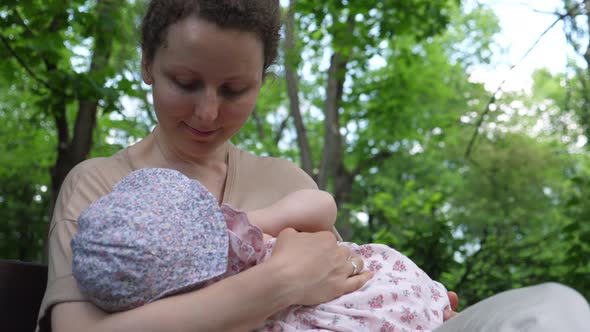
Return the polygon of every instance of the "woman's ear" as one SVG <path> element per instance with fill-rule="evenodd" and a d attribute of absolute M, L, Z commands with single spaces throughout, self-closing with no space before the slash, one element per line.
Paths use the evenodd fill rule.
<path fill-rule="evenodd" d="M 144 54 L 142 54 L 141 59 L 141 70 L 142 78 L 145 84 L 150 85 L 153 83 L 153 77 L 151 71 L 152 70 L 151 66 L 151 62 L 149 62 L 146 58 Z"/>

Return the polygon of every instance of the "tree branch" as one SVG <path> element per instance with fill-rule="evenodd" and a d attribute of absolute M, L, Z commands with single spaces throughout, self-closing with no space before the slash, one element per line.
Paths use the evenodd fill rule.
<path fill-rule="evenodd" d="M 484 246 L 487 240 L 487 227 L 484 231 L 482 240 L 480 242 L 480 246 L 478 250 L 472 255 L 467 258 L 464 264 L 466 267 L 465 271 L 462 276 L 459 282 L 455 285 L 454 286 L 455 289 L 460 289 L 467 280 L 467 278 L 473 269 L 474 265 L 476 262 L 476 258 L 481 255 L 484 250 Z"/>
<path fill-rule="evenodd" d="M 280 125 L 278 129 L 274 138 L 274 142 L 277 146 L 279 142 L 282 137 L 282 134 L 288 124 L 289 116 L 288 114 L 283 120 Z M 312 175 L 309 173 L 308 173 L 308 174 Z"/>
<path fill-rule="evenodd" d="M 33 71 L 19 55 L 10 45 L 9 40 L 2 35 L 0 35 L 0 39 L 5 47 L 9 52 L 16 60 L 23 69 L 36 81 L 50 90 L 63 96 L 68 97 L 64 91 L 57 89 L 52 86 L 47 82 L 42 79 L 37 75 Z"/>
<path fill-rule="evenodd" d="M 257 129 L 258 135 L 260 140 L 264 142 L 266 134 L 265 136 L 264 130 L 261 119 L 260 118 L 256 109 L 254 109 L 254 111 L 252 113 L 252 117 L 255 123 Z"/>
<path fill-rule="evenodd" d="M 356 22 L 353 14 L 349 14 L 346 21 L 347 22 L 346 29 L 340 32 L 345 38 L 339 38 L 335 33 L 335 38 L 344 44 L 336 45 L 329 64 L 324 111 L 325 119 L 325 144 L 320 163 L 319 173 L 317 177 L 318 187 L 321 189 L 325 189 L 328 183 L 328 179 L 333 176 L 338 169 L 343 167 L 342 162 L 342 142 L 340 130 L 340 105 L 342 100 L 343 90 L 343 86 L 346 76 L 346 68 L 352 52 L 352 46 L 349 39 L 352 38 Z"/>
<path fill-rule="evenodd" d="M 74 165 L 82 161 L 87 158 L 92 145 L 92 134 L 95 127 L 99 100 L 104 96 L 100 96 L 100 91 L 94 91 L 93 95 L 79 96 L 79 106 L 75 123 L 74 128 L 72 149 Z M 115 32 L 116 27 L 108 24 L 103 23 L 97 29 L 90 68 L 87 76 L 91 77 L 96 73 L 100 73 L 108 67 L 108 63 L 113 49 L 113 41 L 111 37 Z M 96 3 L 99 18 L 109 16 L 111 12 L 116 9 L 116 0 L 100 0 Z M 102 78 L 95 84 L 102 88 L 104 85 L 106 78 Z"/>
<path fill-rule="evenodd" d="M 465 158 L 469 160 L 473 147 L 477 138 L 479 134 L 479 130 L 481 127 L 486 117 L 490 110 L 491 105 L 496 99 L 497 94 L 502 90 L 503 85 L 507 82 L 507 78 L 504 78 L 490 98 L 490 99 L 478 120 L 473 134 L 468 144 L 465 154 Z M 527 58 L 530 53 L 534 50 L 541 40 L 559 21 L 563 20 L 568 17 L 575 16 L 579 9 L 579 5 L 566 10 L 568 11 L 564 14 L 555 13 L 559 17 L 545 29 L 521 58 L 521 59 L 514 64 L 509 68 L 508 74 L 512 71 Z"/>
<path fill-rule="evenodd" d="M 351 173 L 352 177 L 353 177 L 361 173 L 363 169 L 364 169 L 370 165 L 379 163 L 386 160 L 387 159 L 393 155 L 393 153 L 389 151 L 380 151 L 372 157 L 367 159 L 363 159 Z"/>
<path fill-rule="evenodd" d="M 25 22 L 25 21 L 20 13 L 19 14 L 18 8 L 14 8 L 15 16 L 28 34 L 28 36 L 32 36 L 31 37 L 35 35 L 33 31 L 30 28 Z"/>
<path fill-rule="evenodd" d="M 296 71 L 297 58 L 295 38 L 295 6 L 296 0 L 290 0 L 285 25 L 285 69 L 287 89 L 290 105 L 290 112 L 293 117 L 295 127 L 297 135 L 297 141 L 300 153 L 301 167 L 308 175 L 313 176 L 313 164 L 310 146 L 306 131 L 301 114 L 299 96 L 299 88 L 298 90 L 299 80 Z M 279 135 L 286 124 L 287 117 L 280 127 Z M 281 136 L 277 135 L 276 139 L 277 143 Z"/>

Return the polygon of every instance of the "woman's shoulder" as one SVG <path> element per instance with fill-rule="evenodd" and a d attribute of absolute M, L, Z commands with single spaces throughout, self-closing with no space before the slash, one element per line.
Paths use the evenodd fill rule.
<path fill-rule="evenodd" d="M 68 174 L 62 184 L 56 204 L 55 217 L 58 219 L 66 219 L 77 218 L 77 215 L 91 203 L 97 199 L 107 194 L 112 190 L 112 186 L 132 171 L 132 169 L 125 154 L 125 150 L 121 150 L 113 156 L 92 158 L 84 161 L 76 165 Z"/>
<path fill-rule="evenodd" d="M 236 208 L 244 210 L 251 210 L 267 206 L 290 193 L 302 189 L 316 189 L 317 185 L 311 177 L 294 163 L 286 159 L 264 156 L 258 156 L 249 152 L 233 147 L 230 153 L 230 160 L 224 201 Z"/>
<path fill-rule="evenodd" d="M 94 184 L 99 186 L 104 185 L 111 187 L 115 183 L 121 180 L 126 175 L 132 171 L 131 166 L 126 156 L 126 150 L 121 150 L 112 156 L 106 157 L 96 157 L 85 160 L 75 166 L 69 173 L 64 181 L 64 185 L 69 182 L 80 184 Z"/>
<path fill-rule="evenodd" d="M 272 182 L 279 179 L 283 182 L 291 180 L 306 187 L 316 187 L 315 182 L 309 175 L 293 162 L 287 159 L 268 156 L 259 156 L 247 151 L 235 148 L 235 152 L 236 156 L 235 163 L 238 167 L 240 175 L 249 177 L 261 181 L 268 180 Z"/>

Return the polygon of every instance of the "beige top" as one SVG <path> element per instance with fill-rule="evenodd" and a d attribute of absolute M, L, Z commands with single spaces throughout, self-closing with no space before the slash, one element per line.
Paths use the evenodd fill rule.
<path fill-rule="evenodd" d="M 96 158 L 84 161 L 75 167 L 65 179 L 58 197 L 50 227 L 48 252 L 49 266 L 47 288 L 40 309 L 38 331 L 50 331 L 49 319 L 51 306 L 62 302 L 87 301 L 78 289 L 76 282 L 72 274 L 72 252 L 70 246 L 70 241 L 77 230 L 76 222 L 80 214 L 93 202 L 111 191 L 113 185 L 137 168 L 129 157 L 129 147 L 108 158 Z M 249 210 L 268 206 L 291 192 L 302 189 L 318 188 L 315 182 L 303 171 L 293 163 L 283 159 L 257 156 L 239 149 L 230 144 L 228 155 L 227 177 L 222 201 L 240 210 Z"/>

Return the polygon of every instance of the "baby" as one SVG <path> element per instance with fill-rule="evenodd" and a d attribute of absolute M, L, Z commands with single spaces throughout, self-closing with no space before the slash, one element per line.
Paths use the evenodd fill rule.
<path fill-rule="evenodd" d="M 336 209 L 333 199 L 329 194 L 318 190 L 303 190 L 290 194 L 267 208 L 246 212 L 236 211 L 227 205 L 219 206 L 215 198 L 199 183 L 174 170 L 153 168 L 134 171 L 114 186 L 112 192 L 93 203 L 83 212 L 78 221 L 78 232 L 72 240 L 73 260 L 73 272 L 81 291 L 94 303 L 105 311 L 114 312 L 128 310 L 168 296 L 201 288 L 260 263 L 271 255 L 276 236 L 283 228 L 292 227 L 300 231 L 330 230 L 335 220 Z M 450 306 L 445 288 L 439 283 L 432 280 L 408 258 L 391 248 L 378 244 L 357 245 L 353 243 L 340 242 L 354 253 L 363 257 L 365 267 L 373 271 L 374 277 L 359 290 L 317 306 L 292 306 L 273 315 L 257 331 L 431 331 L 443 323 L 443 308 Z"/>

